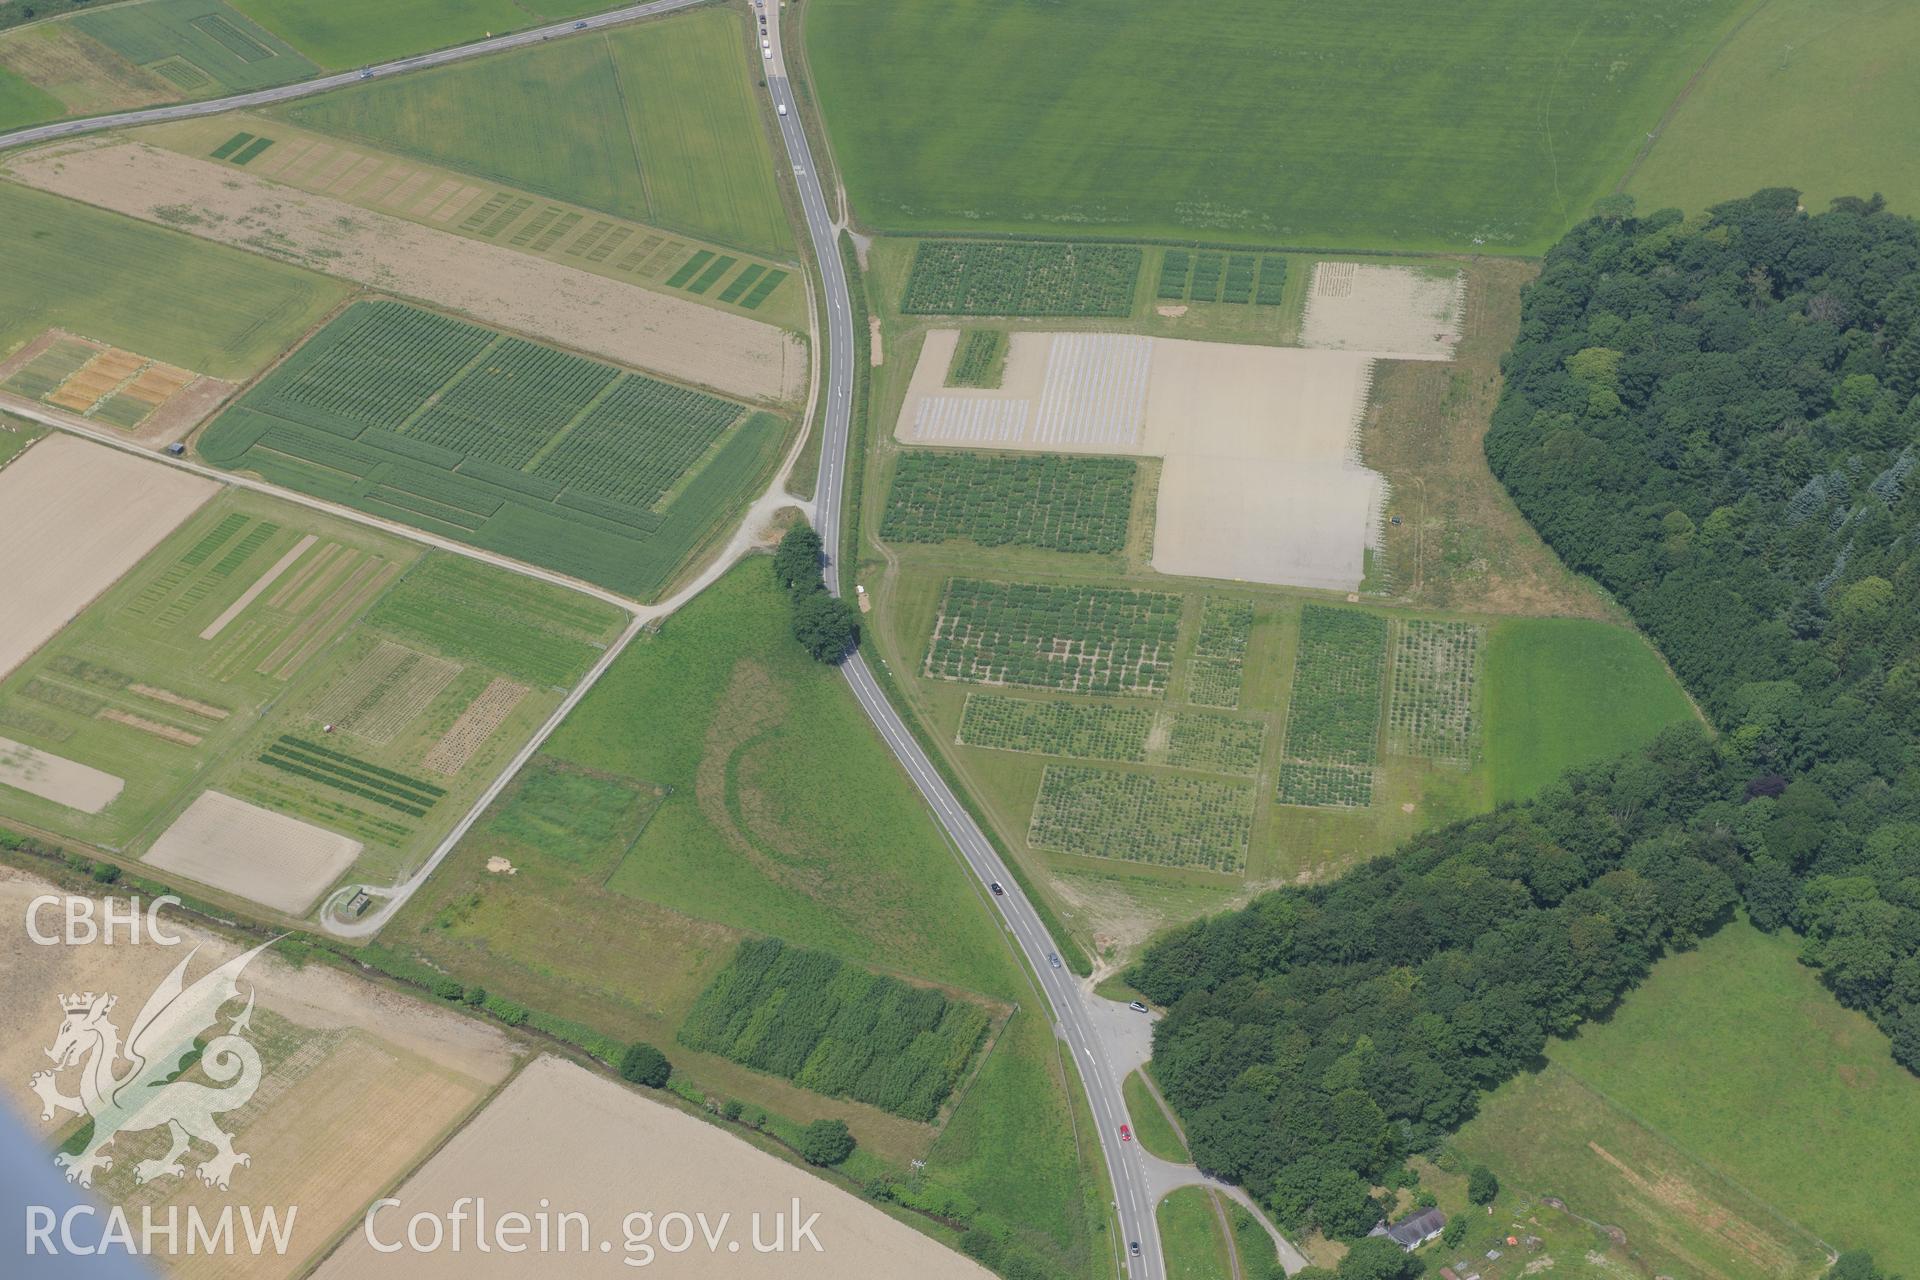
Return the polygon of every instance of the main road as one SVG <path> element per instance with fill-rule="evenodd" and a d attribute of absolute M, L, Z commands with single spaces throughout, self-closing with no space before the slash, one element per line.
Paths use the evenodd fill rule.
<path fill-rule="evenodd" d="M 1054 963 L 1059 949 L 995 849 L 947 785 L 880 687 L 858 652 L 841 667 L 851 690 L 981 884 L 1001 888 L 988 894 L 1051 1005 L 1056 1030 L 1070 1053 L 1087 1096 L 1114 1198 L 1127 1274 L 1154 1279 L 1165 1275 L 1148 1162 L 1136 1143 L 1121 1140 L 1121 1127 L 1130 1123 L 1120 1089 L 1122 1076 L 1094 1024 L 1088 995 L 1066 969 Z M 852 306 L 838 243 L 839 227 L 827 203 L 786 72 L 780 43 L 779 0 L 770 0 L 770 7 L 752 10 L 767 17 L 760 61 L 824 286 L 826 309 L 825 407 L 818 425 L 822 433 L 816 499 L 818 528 L 829 554 L 825 572 L 828 589 L 838 596 L 843 589 L 836 553 L 840 543 L 854 380 Z M 108 129 L 209 115 L 287 101 L 399 72 L 419 70 L 694 6 L 704 0 L 653 0 L 597 15 L 291 84 L 207 101 L 170 105 L 36 126 L 0 136 L 0 149 Z M 397 903 L 391 902 L 373 918 L 343 932 L 372 932 Z"/>
<path fill-rule="evenodd" d="M 1121 1126 L 1130 1124 L 1116 1071 L 1086 1003 L 1090 998 L 1069 971 L 1055 963 L 1059 950 L 1020 885 L 966 809 L 960 803 L 879 686 L 862 655 L 856 652 L 841 667 L 851 690 L 974 874 L 990 889 L 988 899 L 1001 911 L 1015 944 L 1032 967 L 1053 1011 L 1056 1030 L 1068 1048 L 1087 1096 L 1110 1181 L 1129 1275 L 1156 1278 L 1166 1275 L 1145 1157 L 1137 1143 L 1121 1140 Z M 827 353 L 816 524 L 828 553 L 824 576 L 832 594 L 844 594 L 837 556 L 841 540 L 854 375 L 853 311 L 839 244 L 839 228 L 827 202 L 786 71 L 780 41 L 779 0 L 764 0 L 766 43 L 762 50 L 765 78 L 824 285 Z"/>

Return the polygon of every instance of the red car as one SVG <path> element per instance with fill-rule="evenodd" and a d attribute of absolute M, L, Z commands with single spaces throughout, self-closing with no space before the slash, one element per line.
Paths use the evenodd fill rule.
<path fill-rule="evenodd" d="M 1123 1141 L 1132 1141 L 1133 1136 L 1130 1128 L 1127 1124 L 1122 1124 L 1119 1129 L 1120 1135 Z"/>

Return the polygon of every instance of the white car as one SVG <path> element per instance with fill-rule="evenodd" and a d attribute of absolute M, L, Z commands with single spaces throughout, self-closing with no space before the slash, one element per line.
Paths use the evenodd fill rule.
<path fill-rule="evenodd" d="M 763 51 L 770 49 L 770 42 L 768 38 L 763 37 L 761 43 Z"/>
<path fill-rule="evenodd" d="M 788 114 L 787 104 L 781 102 L 778 106 L 778 114 L 783 117 Z"/>

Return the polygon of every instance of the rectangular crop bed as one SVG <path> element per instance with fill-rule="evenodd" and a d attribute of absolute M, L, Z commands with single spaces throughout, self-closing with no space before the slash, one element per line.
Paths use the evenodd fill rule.
<path fill-rule="evenodd" d="M 901 310 L 907 314 L 1108 316 L 1123 317 L 1131 314 L 1144 254 L 1133 246 L 987 241 L 921 241 L 917 247 Z"/>
<path fill-rule="evenodd" d="M 967 539 L 984 546 L 1019 545 L 1068 552 L 1115 554 L 1125 547 L 1137 474 L 1135 460 L 1115 458 L 1075 458 L 1050 455 L 1011 457 L 975 453 L 910 451 L 901 456 L 881 524 L 881 537 L 887 541 L 922 543 Z"/>
<path fill-rule="evenodd" d="M 1231 873 L 1245 870 L 1251 828 L 1253 788 L 1248 784 L 1057 764 L 1046 769 L 1028 833 L 1031 845 L 1079 855 Z"/>
<path fill-rule="evenodd" d="M 1177 641 L 1182 600 L 1178 595 L 1124 589 L 1021 584 L 950 578 L 924 664 L 926 675 L 939 679 L 1095 693 L 1158 697 L 1164 693 Z"/>

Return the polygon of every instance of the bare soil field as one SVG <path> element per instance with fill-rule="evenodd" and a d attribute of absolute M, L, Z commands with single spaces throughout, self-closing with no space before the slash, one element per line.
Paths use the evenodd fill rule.
<path fill-rule="evenodd" d="M 804 347 L 775 326 L 353 205 L 258 179 L 232 167 L 126 141 L 109 138 L 48 146 L 10 159 L 8 169 L 28 185 L 465 314 L 476 319 L 737 396 L 782 404 L 798 400 L 809 368 Z"/>
<path fill-rule="evenodd" d="M 1145 456 L 1165 458 L 1157 497 L 1152 564 L 1165 573 L 1352 591 L 1365 576 L 1367 548 L 1376 548 L 1388 493 L 1383 478 L 1358 462 L 1359 429 L 1368 401 L 1375 359 L 1371 354 L 1101 334 L 1014 333 L 1000 389 L 947 389 L 942 383 L 959 335 L 952 329 L 928 333 L 894 434 L 901 443 Z"/>
<path fill-rule="evenodd" d="M 871 1276 L 912 1276 L 919 1280 L 986 1280 L 990 1273 L 861 1200 L 705 1123 L 560 1059 L 543 1056 L 530 1065 L 484 1110 L 392 1195 L 402 1202 L 375 1221 L 382 1240 L 404 1239 L 408 1218 L 417 1213 L 445 1214 L 460 1196 L 484 1197 L 489 1217 L 516 1211 L 555 1222 L 562 1209 L 583 1215 L 588 1227 L 566 1227 L 566 1253 L 558 1252 L 563 1230 L 556 1224 L 548 1252 L 520 1256 L 466 1251 L 376 1253 L 361 1231 L 348 1236 L 315 1274 L 318 1280 L 351 1280 L 520 1277 L 533 1271 L 570 1277 L 630 1275 L 654 1263 L 676 1277 L 775 1276 L 832 1280 Z M 686 1248 L 677 1225 L 664 1220 L 675 1214 L 702 1215 L 719 1233 L 712 1248 L 692 1223 Z M 650 1213 L 646 1238 L 629 1248 L 624 1221 L 630 1213 Z M 756 1251 L 753 1220 L 757 1213 L 761 1243 L 773 1242 L 776 1216 L 784 1219 L 784 1251 Z M 811 1231 L 817 1250 L 793 1232 L 796 1201 L 800 1222 L 818 1214 Z"/>
<path fill-rule="evenodd" d="M 252 991 L 257 1002 L 248 1036 L 263 1060 L 260 1084 L 248 1103 L 215 1117 L 251 1162 L 235 1171 L 227 1193 L 203 1185 L 193 1172 L 213 1151 L 197 1141 L 182 1158 L 186 1173 L 137 1184 L 134 1167 L 167 1151 L 165 1130 L 124 1130 L 107 1149 L 114 1166 L 95 1178 L 95 1195 L 127 1210 L 137 1224 L 142 1206 L 152 1206 L 163 1221 L 169 1206 L 197 1205 L 210 1218 L 229 1204 L 299 1208 L 285 1255 L 186 1256 L 183 1239 L 177 1256 L 161 1259 L 168 1275 L 196 1280 L 278 1280 L 305 1272 L 342 1232 L 356 1227 L 365 1205 L 409 1170 L 511 1073 L 518 1049 L 490 1027 L 312 963 L 298 969 L 269 954 L 254 958 L 240 977 L 241 997 Z M 28 902 L 55 888 L 10 868 L 0 867 L 0 917 L 12 923 L 0 934 L 0 971 L 9 976 L 0 1005 L 0 1099 L 54 1145 L 80 1121 L 69 1113 L 43 1122 L 41 1101 L 27 1087 L 31 1075 L 51 1065 L 45 1053 L 61 1026 L 63 994 L 90 991 L 118 997 L 109 1017 L 125 1035 L 142 1004 L 172 968 L 193 953 L 185 978 L 189 983 L 242 951 L 241 945 L 163 914 L 163 926 L 179 937 L 179 945 L 127 945 L 123 931 L 115 945 L 35 945 L 22 927 Z M 38 918 L 43 931 L 59 929 L 59 909 L 51 908 Z M 237 1002 L 225 1009 L 220 1029 L 243 1007 Z M 72 1094 L 74 1072 L 56 1082 Z M 196 1067 L 186 1078 L 212 1084 Z"/>
<path fill-rule="evenodd" d="M 62 628 L 220 488 L 214 482 L 70 436 L 57 433 L 37 442 L 0 473 L 0 527 L 8 532 L 0 547 L 0 580 L 6 584 L 6 607 L 0 610 L 0 675 L 5 675 Z"/>
<path fill-rule="evenodd" d="M 0 736 L 0 783 L 87 813 L 99 813 L 124 790 L 124 780 L 84 764 Z"/>
<path fill-rule="evenodd" d="M 159 836 L 143 859 L 148 865 L 181 874 L 293 916 L 305 915 L 321 894 L 354 862 L 364 847 L 357 841 L 215 791 L 205 791 Z"/>
<path fill-rule="evenodd" d="M 1324 261 L 1316 263 L 1307 301 L 1300 344 L 1305 347 L 1357 351 L 1395 360 L 1450 360 L 1461 337 L 1465 302 L 1466 279 L 1458 270 L 1434 274 L 1408 267 Z"/>

